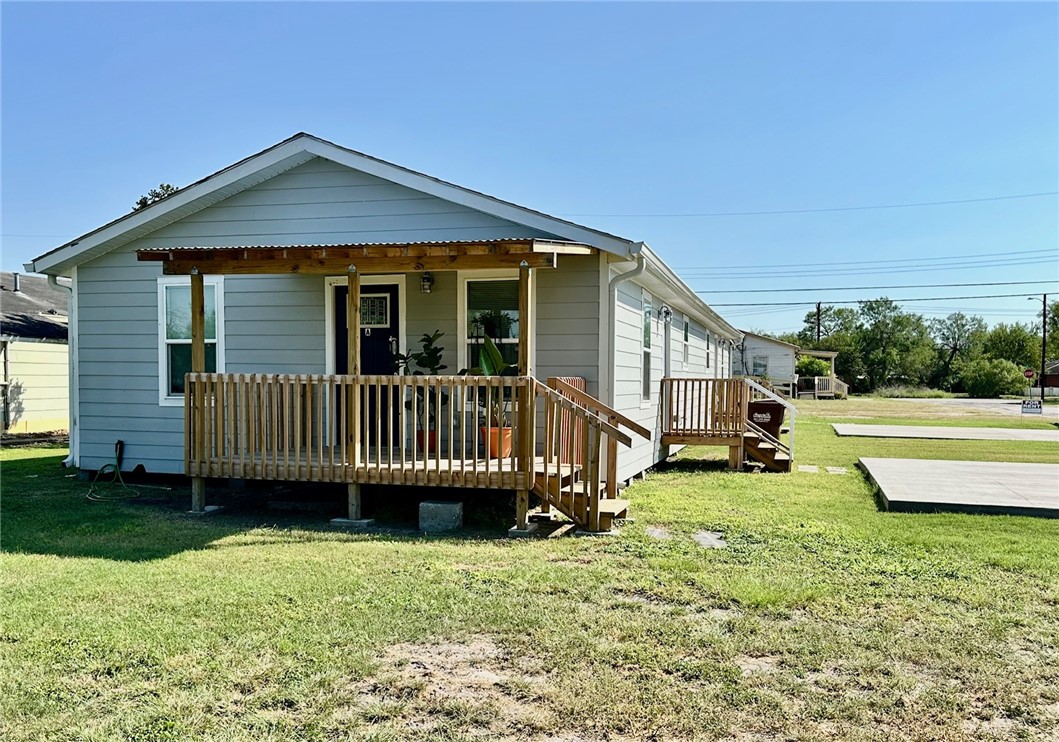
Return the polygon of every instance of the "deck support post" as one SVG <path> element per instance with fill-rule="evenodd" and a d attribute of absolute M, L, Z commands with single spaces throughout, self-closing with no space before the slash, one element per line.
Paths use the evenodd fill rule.
<path fill-rule="evenodd" d="M 531 324 L 531 306 L 534 278 L 532 270 L 527 262 L 523 260 L 519 269 L 519 319 L 518 372 L 520 376 L 532 375 L 535 370 L 532 365 L 531 346 L 534 329 Z"/>
<path fill-rule="evenodd" d="M 190 276 L 191 322 L 191 373 L 202 373 L 206 372 L 205 353 L 205 336 L 204 281 L 203 275 L 197 268 L 193 268 Z M 206 482 L 203 476 L 192 477 L 192 494 L 191 513 L 201 514 L 206 512 Z M 197 436 L 195 458 L 201 462 L 205 456 L 205 443 L 199 430 Z M 185 395 L 193 394 L 191 388 L 185 388 Z"/>
<path fill-rule="evenodd" d="M 348 518 L 352 521 L 360 520 L 362 516 L 362 510 L 361 487 L 360 483 L 350 483 L 347 485 L 348 499 Z"/>
<path fill-rule="evenodd" d="M 533 333 L 531 322 L 531 303 L 533 287 L 533 273 L 527 261 L 523 260 L 519 268 L 519 318 L 518 375 L 522 377 L 516 390 L 517 407 L 516 432 L 518 469 L 532 486 L 532 463 L 535 452 L 535 416 L 532 410 L 534 391 L 527 377 L 533 373 L 531 350 L 531 340 Z M 537 526 L 528 522 L 529 498 L 529 489 L 519 489 L 516 494 L 516 525 L 508 532 L 514 535 L 530 534 Z"/>

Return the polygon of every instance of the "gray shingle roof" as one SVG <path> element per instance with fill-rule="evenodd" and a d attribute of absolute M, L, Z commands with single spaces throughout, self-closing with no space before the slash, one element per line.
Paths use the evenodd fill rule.
<path fill-rule="evenodd" d="M 0 272 L 0 335 L 37 339 L 66 340 L 68 335 L 66 320 L 68 313 L 68 295 L 66 291 L 49 286 L 45 276 L 19 274 L 19 291 L 14 290 L 15 274 L 10 272 Z"/>

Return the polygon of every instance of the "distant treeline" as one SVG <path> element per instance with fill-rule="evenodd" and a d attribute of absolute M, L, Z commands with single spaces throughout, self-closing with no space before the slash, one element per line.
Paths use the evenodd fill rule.
<path fill-rule="evenodd" d="M 865 392 L 893 384 L 923 385 L 954 392 L 968 392 L 978 396 L 1015 393 L 1028 386 L 1022 372 L 1028 368 L 1040 373 L 1041 347 L 1041 324 L 1001 323 L 989 328 L 982 317 L 958 312 L 941 319 L 927 319 L 916 313 L 904 311 L 898 303 L 887 298 L 860 302 L 857 308 L 828 306 L 821 307 L 819 322 L 820 339 L 817 341 L 817 313 L 814 309 L 806 314 L 803 327 L 799 332 L 772 336 L 808 349 L 837 351 L 836 374 L 852 386 L 854 391 Z M 1048 359 L 1059 358 L 1059 301 L 1048 303 Z"/>

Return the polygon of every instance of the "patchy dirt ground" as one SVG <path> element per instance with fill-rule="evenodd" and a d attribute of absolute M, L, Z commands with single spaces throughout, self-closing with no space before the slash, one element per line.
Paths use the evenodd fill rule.
<path fill-rule="evenodd" d="M 548 697 L 554 691 L 548 676 L 532 658 L 514 657 L 504 651 L 489 637 L 478 636 L 466 641 L 431 644 L 400 644 L 389 647 L 379 659 L 379 671 L 359 686 L 351 711 L 365 721 L 378 726 L 381 733 L 394 732 L 400 737 L 444 737 L 452 735 L 469 738 L 511 740 L 565 740 L 572 742 L 596 738 L 572 734 L 554 735 L 553 730 L 562 726 L 549 708 Z"/>

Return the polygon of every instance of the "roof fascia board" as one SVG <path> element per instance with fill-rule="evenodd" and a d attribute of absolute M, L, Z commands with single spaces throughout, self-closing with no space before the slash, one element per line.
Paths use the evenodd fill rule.
<path fill-rule="evenodd" d="M 217 190 L 230 186 L 263 170 L 278 165 L 287 159 L 296 158 L 306 150 L 302 142 L 296 139 L 284 142 L 215 175 L 179 191 L 163 200 L 146 208 L 133 212 L 58 249 L 37 258 L 23 266 L 29 271 L 47 274 L 61 272 L 69 267 L 67 263 L 75 261 L 77 257 L 125 234 L 139 229 L 148 228 L 154 221 L 163 221 L 157 228 L 164 227 L 166 215 L 185 207 Z"/>
<path fill-rule="evenodd" d="M 409 188 L 510 221 L 563 237 L 569 240 L 586 244 L 625 258 L 634 257 L 638 244 L 532 210 L 371 157 L 313 137 L 307 137 L 307 149 L 315 155 Z"/>
<path fill-rule="evenodd" d="M 709 330 L 733 340 L 739 340 L 743 333 L 729 323 L 713 309 L 696 293 L 654 252 L 645 244 L 643 251 L 647 259 L 647 275 L 654 278 L 664 286 L 669 296 L 681 304 L 678 308 L 701 321 Z"/>

